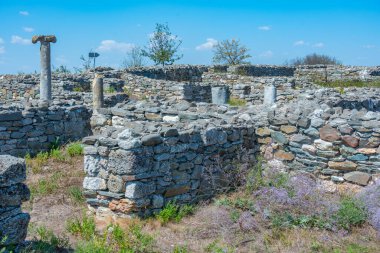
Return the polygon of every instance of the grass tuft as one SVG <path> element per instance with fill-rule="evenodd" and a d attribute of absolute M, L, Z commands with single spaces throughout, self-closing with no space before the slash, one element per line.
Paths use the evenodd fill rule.
<path fill-rule="evenodd" d="M 184 217 L 193 213 L 194 213 L 195 209 L 193 206 L 189 205 L 181 205 L 183 206 L 178 205 L 173 202 L 169 202 L 156 216 L 156 217 L 163 225 L 168 223 L 169 221 L 173 221 L 178 222 Z"/>
<path fill-rule="evenodd" d="M 81 143 L 79 142 L 73 142 L 66 146 L 66 150 L 69 156 L 73 157 L 74 156 L 78 156 L 83 154 L 83 147 Z"/>
<path fill-rule="evenodd" d="M 246 100 L 242 99 L 234 98 L 230 98 L 228 102 L 229 105 L 232 106 L 245 106 L 247 102 Z"/>

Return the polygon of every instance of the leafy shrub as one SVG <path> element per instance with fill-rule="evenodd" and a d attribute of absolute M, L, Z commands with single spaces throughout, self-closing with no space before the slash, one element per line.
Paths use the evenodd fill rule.
<path fill-rule="evenodd" d="M 330 57 L 330 56 L 313 53 L 305 56 L 301 58 L 297 58 L 290 61 L 290 65 L 296 66 L 303 65 L 316 65 L 320 64 L 329 65 L 339 65 L 342 63 L 334 57 Z"/>
<path fill-rule="evenodd" d="M 363 203 L 358 200 L 359 199 L 352 198 L 346 197 L 348 198 L 345 198 L 341 201 L 340 206 L 336 214 L 335 218 L 339 226 L 349 231 L 352 226 L 357 226 L 363 224 L 366 220 L 367 216 L 367 212 Z"/>
<path fill-rule="evenodd" d="M 181 205 L 183 206 L 178 205 L 173 202 L 169 202 L 156 216 L 156 218 L 162 223 L 160 224 L 165 224 L 171 221 L 179 222 L 182 218 L 193 213 L 194 213 L 194 207 L 190 205 Z"/>
<path fill-rule="evenodd" d="M 69 156 L 73 157 L 74 156 L 78 156 L 83 154 L 83 147 L 81 143 L 79 142 L 74 142 L 67 145 L 66 150 Z"/>
<path fill-rule="evenodd" d="M 369 218 L 369 222 L 377 231 L 380 236 L 380 180 L 376 180 L 375 183 L 364 188 L 364 190 L 360 192 L 358 196 L 357 196 L 364 205 L 366 210 L 367 210 Z"/>

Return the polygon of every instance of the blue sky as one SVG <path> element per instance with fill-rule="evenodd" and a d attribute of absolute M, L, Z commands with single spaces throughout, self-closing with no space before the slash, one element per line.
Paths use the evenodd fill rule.
<path fill-rule="evenodd" d="M 287 60 L 315 52 L 336 57 L 346 65 L 380 65 L 380 0 L 343 1 L 339 0 L 296 1 L 263 0 L 259 1 L 229 0 L 201 0 L 187 1 L 183 0 L 159 1 L 126 0 L 122 1 L 109 0 L 105 1 L 59 0 L 0 0 L 0 73 L 34 72 L 39 69 L 39 47 L 30 43 L 31 37 L 36 34 L 56 34 L 58 42 L 52 45 L 52 63 L 55 67 L 64 65 L 71 68 L 81 66 L 80 55 L 86 55 L 91 49 L 100 53 L 97 64 L 119 67 L 128 50 L 135 45 L 142 46 L 147 44 L 149 34 L 153 32 L 156 23 L 168 23 L 171 31 L 182 39 L 181 52 L 185 56 L 177 63 L 202 64 L 211 64 L 212 54 L 212 45 L 221 40 L 235 38 L 250 49 L 252 64 L 282 64 Z"/>

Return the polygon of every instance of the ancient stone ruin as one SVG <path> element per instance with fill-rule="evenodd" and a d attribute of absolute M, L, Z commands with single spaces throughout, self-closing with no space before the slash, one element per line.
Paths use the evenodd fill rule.
<path fill-rule="evenodd" d="M 23 242 L 27 234 L 27 229 L 30 218 L 29 214 L 21 212 L 21 203 L 29 199 L 30 193 L 27 187 L 23 182 L 26 178 L 26 168 L 24 160 L 20 158 L 16 158 L 9 155 L 0 155 L 0 237 L 3 245 L 17 244 Z"/>
<path fill-rule="evenodd" d="M 50 143 L 58 139 L 63 142 L 83 139 L 85 154 L 84 169 L 86 173 L 83 185 L 90 210 L 99 217 L 116 217 L 149 216 L 161 210 L 166 203 L 173 200 L 180 204 L 196 202 L 213 196 L 222 190 L 238 183 L 238 175 L 255 165 L 257 154 L 265 158 L 281 160 L 291 170 L 303 170 L 311 172 L 320 178 L 338 183 L 346 181 L 365 186 L 380 172 L 380 108 L 378 88 L 347 88 L 343 91 L 333 88 L 322 88 L 315 83 L 338 80 L 363 80 L 368 82 L 380 80 L 379 67 L 321 66 L 284 67 L 280 66 L 203 66 L 181 65 L 164 67 L 147 67 L 118 70 L 107 68 L 98 68 L 94 71 L 78 74 L 52 73 L 52 94 L 48 104 L 40 102 L 47 98 L 39 89 L 40 77 L 36 75 L 6 75 L 0 77 L 0 154 L 22 155 L 48 149 Z M 240 101 L 244 106 L 229 105 L 227 99 Z"/>

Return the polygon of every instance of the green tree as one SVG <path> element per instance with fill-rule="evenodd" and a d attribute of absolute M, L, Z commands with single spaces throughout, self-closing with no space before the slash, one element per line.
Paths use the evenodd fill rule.
<path fill-rule="evenodd" d="M 141 48 L 137 46 L 136 46 L 132 48 L 130 52 L 128 52 L 126 58 L 123 60 L 122 65 L 123 68 L 138 67 L 140 67 L 144 65 L 144 61 Z"/>
<path fill-rule="evenodd" d="M 252 56 L 247 53 L 249 49 L 242 45 L 241 45 L 239 40 L 234 40 L 236 39 L 228 40 L 228 39 L 218 43 L 214 48 L 214 51 L 213 62 L 217 64 L 222 64 L 235 65 L 248 63 L 249 62 L 244 61 Z"/>
<path fill-rule="evenodd" d="M 177 53 L 178 49 L 182 42 L 176 35 L 172 35 L 167 24 L 156 24 L 156 28 L 153 34 L 151 35 L 148 46 L 145 47 L 142 51 L 142 55 L 151 59 L 156 65 L 160 65 L 164 66 L 173 64 L 176 61 L 182 58 L 183 55 L 178 55 Z"/>
<path fill-rule="evenodd" d="M 285 63 L 288 65 L 298 66 L 301 65 L 316 65 L 320 64 L 327 65 L 339 65 L 342 63 L 334 57 L 329 56 L 320 54 L 313 53 L 305 56 L 301 58 L 297 58 L 290 61 L 290 63 Z"/>

